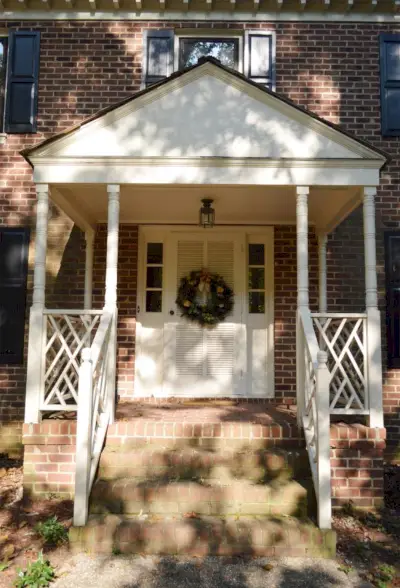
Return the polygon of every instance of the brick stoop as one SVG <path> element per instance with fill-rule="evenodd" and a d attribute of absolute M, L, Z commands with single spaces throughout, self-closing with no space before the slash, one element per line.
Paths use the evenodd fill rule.
<path fill-rule="evenodd" d="M 254 554 L 261 555 L 312 555 L 330 557 L 335 556 L 335 533 L 321 532 L 308 518 L 310 469 L 302 435 L 299 431 L 292 412 L 263 403 L 211 402 L 188 401 L 177 404 L 132 403 L 119 410 L 119 420 L 109 428 L 105 447 L 100 460 L 98 476 L 91 494 L 89 523 L 84 529 L 72 528 L 70 535 L 72 548 L 107 553 L 118 551 L 126 553 L 214 555 Z"/>
<path fill-rule="evenodd" d="M 164 555 L 188 555 L 204 557 L 208 555 L 231 556 L 237 555 L 264 556 L 302 556 L 334 558 L 336 553 L 336 533 L 331 530 L 322 531 L 308 521 L 302 521 L 288 517 L 215 517 L 208 516 L 183 518 L 179 517 L 130 517 L 126 515 L 91 515 L 86 527 L 71 527 L 70 532 L 70 545 L 73 552 L 85 550 L 92 553 L 132 553 Z"/>

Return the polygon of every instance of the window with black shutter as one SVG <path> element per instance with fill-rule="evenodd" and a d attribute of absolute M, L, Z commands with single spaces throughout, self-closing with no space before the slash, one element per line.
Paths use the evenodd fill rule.
<path fill-rule="evenodd" d="M 18 364 L 23 362 L 25 315 L 26 298 L 27 265 L 28 259 L 29 231 L 25 228 L 0 228 L 0 364 Z"/>
<path fill-rule="evenodd" d="M 8 38 L 0 38 L 0 107 L 1 131 L 8 133 L 35 133 L 37 124 L 38 84 L 40 41 L 40 33 L 36 31 L 10 31 Z"/>
<path fill-rule="evenodd" d="M 385 235 L 386 277 L 386 317 L 387 339 L 388 361 L 389 367 L 400 367 L 400 232 L 390 232 Z"/>
<path fill-rule="evenodd" d="M 171 29 L 145 31 L 143 55 L 143 87 L 147 87 L 164 79 L 169 76 L 175 71 L 196 65 L 200 58 L 210 56 L 219 60 L 221 64 L 243 73 L 253 81 L 271 89 L 275 90 L 275 32 L 264 30 L 246 31 L 244 34 L 238 31 L 227 32 L 180 30 L 176 32 Z"/>
<path fill-rule="evenodd" d="M 400 136 L 400 34 L 381 34 L 380 39 L 380 58 L 381 92 L 381 125 L 382 135 L 387 136 Z"/>

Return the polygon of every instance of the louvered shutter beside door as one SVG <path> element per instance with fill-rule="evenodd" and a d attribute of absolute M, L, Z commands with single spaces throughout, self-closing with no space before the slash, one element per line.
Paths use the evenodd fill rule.
<path fill-rule="evenodd" d="M 143 73 L 143 87 L 147 87 L 161 81 L 173 73 L 174 55 L 174 30 L 162 29 L 160 30 L 146 30 L 144 33 Z"/>
<path fill-rule="evenodd" d="M 7 84 L 5 118 L 5 130 L 9 133 L 36 133 L 37 120 L 38 86 L 40 41 L 40 33 L 36 31 L 11 31 L 9 39 L 9 48 L 7 70 Z"/>
<path fill-rule="evenodd" d="M 28 229 L 0 229 L 0 364 L 14 364 L 21 363 L 23 359 L 26 291 L 27 265 L 29 234 Z"/>
<path fill-rule="evenodd" d="M 382 34 L 380 38 L 380 55 L 381 77 L 381 118 L 382 134 L 386 136 L 400 136 L 400 34 Z"/>

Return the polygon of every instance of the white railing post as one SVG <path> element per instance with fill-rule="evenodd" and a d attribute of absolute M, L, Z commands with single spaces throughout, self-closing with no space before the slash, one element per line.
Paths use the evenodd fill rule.
<path fill-rule="evenodd" d="M 318 505 L 318 524 L 321 529 L 327 529 L 331 528 L 331 517 L 332 513 L 331 498 L 331 477 L 330 454 L 330 423 L 329 400 L 329 391 L 330 375 L 327 365 L 327 353 L 324 351 L 319 351 L 317 355 L 318 363 L 316 374 L 316 430 L 318 486 L 316 490 Z"/>
<path fill-rule="evenodd" d="M 25 408 L 25 423 L 38 423 L 40 419 L 40 405 L 44 392 L 43 355 L 45 351 L 43 345 L 44 338 L 45 318 L 43 313 L 45 304 L 46 262 L 49 197 L 49 188 L 47 184 L 40 184 L 36 185 L 37 197 L 34 274 L 33 281 L 33 295 L 29 321 L 29 332 L 26 393 Z"/>
<path fill-rule="evenodd" d="M 93 416 L 92 412 L 93 394 L 93 379 L 91 349 L 86 347 L 82 352 L 82 360 L 79 372 L 78 402 L 77 419 L 76 452 L 75 483 L 74 511 L 73 520 L 74 526 L 83 526 L 87 523 L 90 483 L 90 472 L 92 445 L 92 422 Z"/>
<path fill-rule="evenodd" d="M 319 268 L 319 312 L 323 313 L 327 312 L 327 234 L 318 234 L 318 246 Z"/>
<path fill-rule="evenodd" d="M 297 250 L 297 305 L 298 309 L 297 313 L 296 344 L 296 375 L 297 409 L 297 420 L 300 427 L 303 423 L 302 417 L 304 410 L 304 347 L 299 315 L 299 308 L 304 307 L 309 308 L 308 262 L 308 200 L 309 188 L 304 186 L 298 186 L 296 188 Z"/>
<path fill-rule="evenodd" d="M 91 309 L 92 305 L 93 276 L 93 263 L 94 241 L 94 230 L 88 230 L 85 234 L 86 247 L 85 252 L 85 273 L 84 296 L 84 309 Z"/>
<path fill-rule="evenodd" d="M 381 325 L 380 314 L 378 308 L 376 257 L 375 201 L 376 187 L 364 187 L 364 203 L 363 207 L 364 219 L 365 276 L 367 321 L 367 364 L 369 404 L 369 427 L 384 427 L 382 390 L 383 386 L 382 379 Z"/>
<path fill-rule="evenodd" d="M 120 190 L 120 185 L 111 184 L 107 186 L 108 198 L 108 221 L 106 275 L 105 304 L 105 308 L 113 313 L 113 321 L 111 327 L 109 346 L 109 362 L 107 375 L 108 407 L 110 418 L 110 423 L 114 422 L 115 405 L 117 338 L 117 307 L 118 249 L 119 227 L 119 214 L 120 204 L 119 200 Z"/>

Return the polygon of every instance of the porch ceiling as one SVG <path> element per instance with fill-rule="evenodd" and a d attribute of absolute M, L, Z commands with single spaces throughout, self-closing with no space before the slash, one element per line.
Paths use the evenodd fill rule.
<path fill-rule="evenodd" d="M 130 185 L 122 185 L 120 195 L 120 223 L 157 224 L 196 224 L 201 199 L 205 197 L 214 198 L 217 224 L 261 224 L 296 223 L 296 201 L 294 188 L 277 186 L 177 185 L 173 186 L 147 185 L 134 186 Z M 353 187 L 311 187 L 309 199 L 309 221 L 321 231 L 331 230 L 361 202 L 360 188 Z M 80 218 L 73 218 L 83 229 L 82 220 L 91 225 L 98 223 L 107 222 L 107 191 L 105 185 L 69 184 L 53 186 L 51 190 L 52 199 L 63 209 L 68 202 L 70 216 L 74 217 L 74 210 Z"/>

